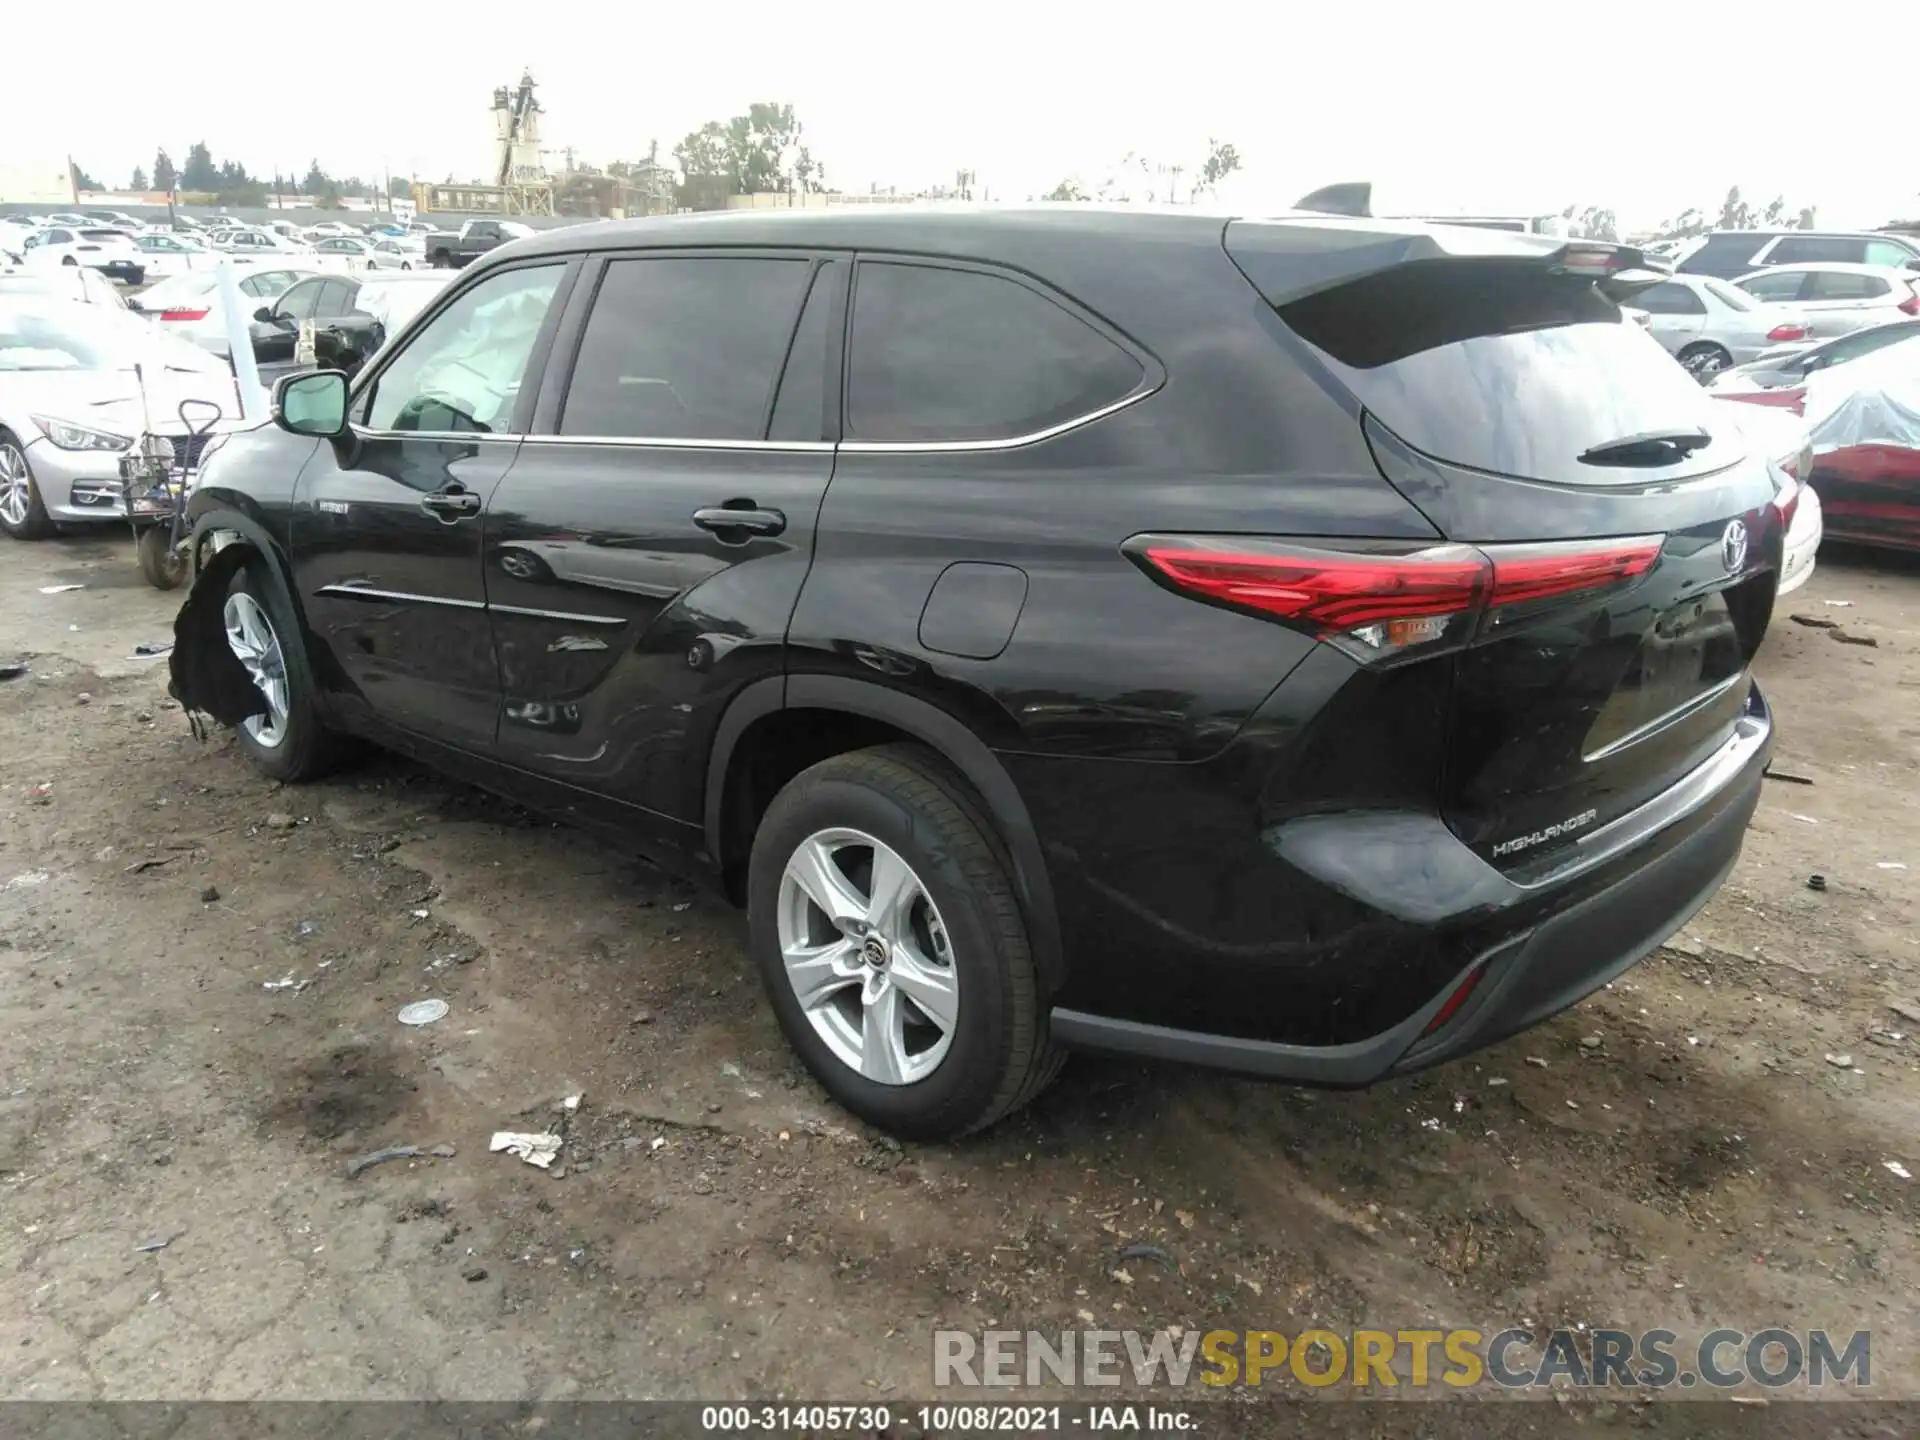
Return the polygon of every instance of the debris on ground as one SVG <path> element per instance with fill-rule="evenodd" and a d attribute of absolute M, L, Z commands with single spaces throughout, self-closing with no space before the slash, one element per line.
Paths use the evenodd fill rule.
<path fill-rule="evenodd" d="M 1844 599 L 1825 599 L 1822 603 L 1828 606 L 1838 608 L 1844 608 L 1851 607 L 1854 602 Z"/>
<path fill-rule="evenodd" d="M 1789 616 L 1794 623 L 1811 628 L 1828 629 L 1839 629 L 1839 622 L 1821 617 L 1796 613 Z"/>
<path fill-rule="evenodd" d="M 1589 1051 L 1599 1049 L 1604 1043 L 1602 1035 L 1594 1032 L 1581 1038 L 1579 1042 L 1581 1048 Z"/>
<path fill-rule="evenodd" d="M 1850 1053 L 1843 1052 L 1839 1053 L 1827 1052 L 1824 1057 L 1827 1063 L 1837 1068 L 1852 1068 L 1854 1061 Z"/>
<path fill-rule="evenodd" d="M 1816 872 L 1809 875 L 1806 882 L 1807 888 L 1814 891 L 1825 891 L 1828 885 L 1827 878 L 1824 874 Z"/>
<path fill-rule="evenodd" d="M 277 981 L 262 982 L 262 989 L 270 992 L 291 991 L 298 993 L 309 987 L 314 982 L 310 979 L 300 981 L 290 972 L 286 977 Z"/>
<path fill-rule="evenodd" d="M 1883 1162 L 1883 1167 L 1898 1178 L 1904 1181 L 1912 1180 L 1911 1174 L 1907 1167 L 1898 1160 L 1887 1160 Z"/>
<path fill-rule="evenodd" d="M 1171 1273 L 1179 1274 L 1179 1266 L 1171 1254 L 1163 1248 L 1155 1244 L 1143 1241 L 1132 1243 L 1121 1249 L 1116 1258 L 1122 1262 L 1133 1260 L 1149 1260 L 1161 1265 Z"/>
<path fill-rule="evenodd" d="M 1530 1056 L 1525 1057 L 1525 1064 L 1538 1068 L 1548 1068 L 1548 1062 L 1544 1057 Z"/>
<path fill-rule="evenodd" d="M 1829 630 L 1830 638 L 1844 644 L 1877 648 L 1879 643 L 1877 638 L 1864 635 L 1856 635 L 1837 627 Z"/>
<path fill-rule="evenodd" d="M 1890 861 L 1876 862 L 1876 869 L 1891 871 L 1904 871 L 1909 868 L 1904 862 Z"/>
<path fill-rule="evenodd" d="M 136 1245 L 133 1250 L 137 1253 L 155 1253 L 168 1247 L 171 1243 L 173 1236 L 167 1235 L 153 1238 Z"/>
<path fill-rule="evenodd" d="M 135 645 L 132 653 L 134 658 L 152 658 L 168 654 L 173 648 L 173 641 L 142 642 Z"/>
<path fill-rule="evenodd" d="M 37 887 L 46 884 L 51 877 L 47 871 L 29 871 L 17 874 L 8 880 L 4 888 L 8 890 Z"/>
<path fill-rule="evenodd" d="M 1889 1002 L 1889 1007 L 1894 1013 L 1902 1018 L 1915 1023 L 1920 1023 L 1920 1002 L 1902 999 Z"/>
<path fill-rule="evenodd" d="M 167 865 L 179 856 L 174 856 L 144 858 L 124 867 L 123 874 L 136 874 Z"/>
<path fill-rule="evenodd" d="M 450 1005 L 443 999 L 429 999 L 408 1004 L 398 1011 L 397 1017 L 400 1024 L 417 1027 L 432 1024 L 446 1017 L 450 1011 Z"/>
<path fill-rule="evenodd" d="M 1798 812 L 1788 812 L 1791 818 L 1806 824 L 1818 826 L 1821 822 L 1817 818 Z"/>
<path fill-rule="evenodd" d="M 17 678 L 27 673 L 28 667 L 24 661 L 11 661 L 0 663 L 0 681 Z"/>
<path fill-rule="evenodd" d="M 1794 784 L 1808 786 L 1814 785 L 1815 781 L 1810 777 L 1793 772 L 1785 771 L 1769 767 L 1763 774 L 1763 778 Z"/>
<path fill-rule="evenodd" d="M 221 898 L 220 892 L 216 886 L 208 885 L 201 892 L 200 898 L 202 902 L 210 904 L 216 902 Z"/>
<path fill-rule="evenodd" d="M 294 816 L 286 812 L 270 812 L 265 819 L 266 828 L 278 830 L 290 830 L 296 827 L 297 822 Z"/>
<path fill-rule="evenodd" d="M 416 1145 L 409 1144 L 384 1148 L 350 1160 L 346 1164 L 346 1175 L 351 1179 L 374 1167 L 392 1160 L 435 1157 L 440 1158 L 452 1158 L 456 1153 L 455 1147 L 449 1144 L 439 1144 L 426 1148 Z"/>
<path fill-rule="evenodd" d="M 485 1267 L 475 1265 L 464 1268 L 462 1272 L 463 1279 L 469 1282 L 480 1282 L 488 1279 L 488 1273 Z"/>
<path fill-rule="evenodd" d="M 79 583 L 66 583 L 39 587 L 39 593 L 46 595 L 54 595 L 82 590 L 85 586 Z"/>
<path fill-rule="evenodd" d="M 490 1153 L 505 1151 L 540 1169 L 549 1169 L 557 1157 L 562 1144 L 562 1136 L 553 1133 L 515 1132 L 493 1132 L 489 1146 Z"/>

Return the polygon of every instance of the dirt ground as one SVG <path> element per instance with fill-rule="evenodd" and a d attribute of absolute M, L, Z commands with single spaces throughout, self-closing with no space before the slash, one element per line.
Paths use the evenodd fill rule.
<path fill-rule="evenodd" d="M 9 1398 L 925 1398 L 934 1328 L 1132 1327 L 1573 1326 L 1873 1329 L 1875 1391 L 1920 1398 L 1915 1189 L 1884 1162 L 1920 1169 L 1920 804 L 1920 566 L 1836 552 L 1781 610 L 1758 667 L 1781 720 L 1776 766 L 1813 782 L 1770 781 L 1739 869 L 1677 942 L 1571 1013 L 1488 1053 L 1361 1094 L 1312 1093 L 1172 1069 L 1077 1060 L 1035 1108 L 964 1144 L 898 1148 L 838 1112 L 790 1060 L 745 957 L 738 915 L 576 835 L 388 757 L 313 787 L 282 790 L 255 776 L 223 733 L 201 745 L 164 695 L 164 662 L 132 658 L 134 644 L 169 637 L 173 602 L 142 586 L 122 534 L 0 546 L 0 658 L 27 656 L 30 671 L 0 690 L 0 1125 L 0 1395 Z M 490 1131 L 565 1125 L 562 1161 L 550 1175 L 487 1149 Z M 350 1158 L 401 1144 L 453 1146 L 452 1156 L 392 1161 L 349 1178 Z M 445 998 L 449 1018 L 418 1030 L 395 1023 L 401 1005 Z M 1115 1257 L 1135 1240 L 1159 1246 L 1171 1264 Z"/>

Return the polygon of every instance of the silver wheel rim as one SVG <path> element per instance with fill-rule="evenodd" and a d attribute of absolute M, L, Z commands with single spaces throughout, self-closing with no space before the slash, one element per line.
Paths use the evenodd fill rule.
<path fill-rule="evenodd" d="M 253 597 L 243 592 L 228 596 L 223 613 L 228 644 L 268 703 L 270 715 L 248 717 L 242 727 L 262 748 L 275 748 L 285 739 L 289 710 L 288 683 L 283 650 L 266 612 Z"/>
<path fill-rule="evenodd" d="M 23 526 L 27 520 L 30 502 L 30 479 L 24 456 L 16 446 L 9 443 L 0 446 L 0 513 L 10 525 Z"/>
<path fill-rule="evenodd" d="M 870 1082 L 894 1086 L 911 1084 L 931 1076 L 948 1055 L 959 1017 L 958 978 L 948 931 L 922 880 L 898 854 L 870 835 L 849 828 L 816 831 L 796 848 L 783 871 L 778 900 L 777 929 L 786 978 L 811 1027 L 838 1060 Z"/>

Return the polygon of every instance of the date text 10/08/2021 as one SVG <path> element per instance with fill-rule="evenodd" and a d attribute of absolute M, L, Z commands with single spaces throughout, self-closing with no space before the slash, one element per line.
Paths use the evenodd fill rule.
<path fill-rule="evenodd" d="M 1014 1434 L 1083 1431 L 1091 1433 L 1120 1432 L 1182 1433 L 1197 1429 L 1196 1417 L 1190 1410 L 1143 1404 L 1008 1405 L 965 1403 L 902 1406 L 897 1414 L 892 1407 L 864 1405 L 720 1405 L 701 1408 L 701 1430 L 719 1434 L 828 1434 L 883 1435 L 897 1424 L 923 1434 Z"/>

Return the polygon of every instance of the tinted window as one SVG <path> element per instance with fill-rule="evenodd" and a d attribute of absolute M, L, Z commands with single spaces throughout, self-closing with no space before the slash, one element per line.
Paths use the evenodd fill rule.
<path fill-rule="evenodd" d="M 1630 436 L 1702 429 L 1713 435 L 1730 433 L 1720 404 L 1635 327 L 1619 324 L 1617 308 L 1592 288 L 1501 262 L 1456 261 L 1439 268 L 1409 264 L 1304 297 L 1279 308 L 1287 324 L 1322 352 L 1331 371 L 1381 423 L 1416 449 L 1439 459 L 1482 470 L 1572 484 L 1604 482 L 1611 473 L 1578 460 L 1590 448 Z M 1687 470 L 1698 473 L 1729 462 L 1726 446 L 1712 443 L 1688 456 Z"/>
<path fill-rule="evenodd" d="M 386 431 L 497 432 L 510 428 L 524 375 L 564 268 L 560 264 L 497 272 L 468 288 L 412 336 L 408 344 L 380 374 L 359 409 L 370 429 Z"/>
<path fill-rule="evenodd" d="M 276 313 L 296 321 L 309 319 L 315 314 L 323 282 L 314 280 L 292 286 L 281 296 L 275 307 Z"/>
<path fill-rule="evenodd" d="M 1755 302 L 1750 296 L 1733 286 L 1714 279 L 1707 279 L 1702 282 L 1702 287 L 1728 308 L 1744 312 L 1753 311 L 1756 307 Z"/>
<path fill-rule="evenodd" d="M 824 437 L 829 323 L 836 295 L 842 284 L 842 271 L 831 262 L 820 267 L 788 353 L 769 432 L 770 440 L 819 441 Z"/>
<path fill-rule="evenodd" d="M 618 260 L 607 265 L 582 339 L 559 426 L 561 434 L 645 438 L 760 439 L 764 434 L 768 411 L 812 266 L 803 259 L 677 258 Z"/>
<path fill-rule="evenodd" d="M 316 316 L 322 318 L 335 318 L 351 313 L 355 286 L 349 281 L 336 279 L 324 282 L 315 312 Z"/>
<path fill-rule="evenodd" d="M 1760 300 L 1772 302 L 1792 301 L 1798 297 L 1806 277 L 1805 271 L 1783 271 L 1776 273 L 1761 274 L 1739 281 L 1739 287 Z"/>
<path fill-rule="evenodd" d="M 1131 355 L 1060 305 L 1009 278 L 975 272 L 906 264 L 866 262 L 857 269 L 846 404 L 849 438 L 878 441 L 1007 440 L 1077 419 L 1122 399 L 1142 382 L 1143 369 Z"/>
<path fill-rule="evenodd" d="M 1654 314 L 1672 314 L 1676 315 L 1704 313 L 1705 305 L 1691 289 L 1682 284 L 1667 283 L 1654 286 L 1632 298 L 1631 303 Z"/>
<path fill-rule="evenodd" d="M 1730 277 L 1738 276 L 1753 268 L 1753 257 L 1768 237 L 1760 234 L 1735 233 L 1709 236 L 1704 243 L 1688 255 L 1676 268 L 1686 273 L 1704 273 Z"/>
<path fill-rule="evenodd" d="M 1766 256 L 1767 264 L 1782 264 L 1818 262 L 1836 262 L 1859 263 L 1864 256 L 1865 242 L 1854 237 L 1810 236 L 1783 236 Z"/>
<path fill-rule="evenodd" d="M 1818 273 L 1813 276 L 1811 299 L 1831 301 L 1873 299 L 1889 294 L 1889 281 L 1877 276 L 1846 273 Z"/>

